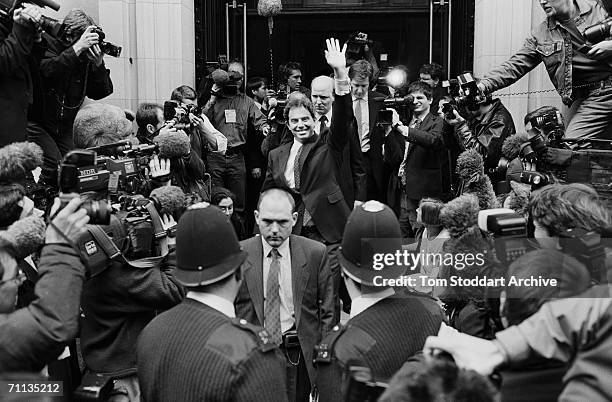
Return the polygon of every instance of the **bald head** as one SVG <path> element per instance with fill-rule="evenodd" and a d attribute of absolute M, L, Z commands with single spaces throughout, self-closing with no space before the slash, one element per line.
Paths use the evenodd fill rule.
<path fill-rule="evenodd" d="M 334 97 L 333 93 L 334 85 L 334 81 L 331 77 L 325 76 L 321 76 L 314 78 L 311 84 L 311 98 L 315 111 L 319 116 L 327 114 L 331 109 Z"/>
<path fill-rule="evenodd" d="M 294 210 L 295 204 L 292 196 L 286 191 L 279 189 L 271 189 L 261 193 L 258 208 L 255 212 L 255 219 L 260 231 L 261 235 L 270 246 L 275 247 L 279 247 L 291 234 L 293 226 L 296 224 L 298 215 Z"/>

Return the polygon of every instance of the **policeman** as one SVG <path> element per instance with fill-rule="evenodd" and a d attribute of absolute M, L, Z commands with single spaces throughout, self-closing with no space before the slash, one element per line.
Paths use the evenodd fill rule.
<path fill-rule="evenodd" d="M 320 402 L 343 401 L 343 373 L 354 365 L 370 368 L 374 381 L 387 382 L 406 360 L 421 350 L 428 335 L 436 334 L 442 321 L 443 313 L 433 300 L 427 296 L 394 289 L 387 281 L 401 277 L 409 267 L 395 258 L 396 252 L 402 250 L 400 225 L 395 215 L 389 207 L 377 201 L 369 201 L 352 211 L 346 225 L 339 255 L 339 259 L 345 283 L 351 299 L 350 319 L 345 327 L 336 326 L 316 348 L 315 360 Z"/>
<path fill-rule="evenodd" d="M 187 288 L 186 299 L 180 304 L 157 317 L 143 331 L 138 343 L 138 374 L 144 401 L 200 401 L 204 400 L 225 401 L 245 401 L 249 400 L 286 401 L 285 384 L 285 368 L 283 359 L 263 328 L 248 324 L 245 320 L 236 320 L 233 302 L 241 284 L 241 265 L 247 257 L 246 252 L 242 251 L 232 225 L 227 217 L 221 210 L 206 203 L 193 205 L 178 222 L 176 254 L 177 260 L 176 279 Z"/>

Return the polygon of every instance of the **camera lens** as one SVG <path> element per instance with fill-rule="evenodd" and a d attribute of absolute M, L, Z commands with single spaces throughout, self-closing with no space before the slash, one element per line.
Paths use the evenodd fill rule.
<path fill-rule="evenodd" d="M 110 223 L 111 208 L 107 202 L 103 201 L 87 201 L 82 204 L 82 208 L 86 210 L 88 215 L 90 218 L 90 224 L 99 225 L 109 225 Z"/>

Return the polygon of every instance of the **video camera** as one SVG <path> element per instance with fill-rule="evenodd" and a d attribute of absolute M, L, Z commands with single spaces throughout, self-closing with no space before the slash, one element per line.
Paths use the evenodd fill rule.
<path fill-rule="evenodd" d="M 221 69 L 216 69 L 210 75 L 205 78 L 215 84 L 220 88 L 217 92 L 211 92 L 212 95 L 219 96 L 221 95 L 230 97 L 238 94 L 240 89 L 240 82 L 243 77 L 243 75 L 238 72 L 234 71 L 229 72 L 225 70 Z"/>
<path fill-rule="evenodd" d="M 122 51 L 122 47 L 113 44 L 109 42 L 105 41 L 106 36 L 101 27 L 95 27 L 91 32 L 98 34 L 99 38 L 99 44 L 98 42 L 100 48 L 103 53 L 116 58 L 120 57 Z"/>
<path fill-rule="evenodd" d="M 390 110 L 385 110 L 390 108 L 394 109 L 399 112 L 398 108 L 399 109 L 405 107 L 412 107 L 414 104 L 414 97 L 410 95 L 408 95 L 401 97 L 395 97 L 380 99 L 375 99 L 375 101 L 379 101 L 383 103 L 383 108 L 378 112 L 377 123 L 383 125 L 392 125 L 392 120 L 393 112 Z"/>
<path fill-rule="evenodd" d="M 77 197 L 84 192 L 83 189 L 88 187 L 82 185 L 91 179 L 95 180 L 98 178 L 97 173 L 97 159 L 95 151 L 83 150 L 75 150 L 68 153 L 60 164 L 58 182 L 60 192 L 61 208 L 64 208 L 73 198 Z M 107 225 L 110 223 L 111 208 L 109 204 L 102 200 L 84 200 L 81 207 L 85 209 L 90 219 L 90 224 Z"/>
<path fill-rule="evenodd" d="M 277 123 L 282 125 L 286 123 L 284 116 L 284 109 L 287 104 L 287 100 L 288 96 L 287 92 L 284 86 L 279 85 L 279 89 L 274 96 L 270 96 L 269 99 L 273 99 L 276 101 L 276 105 L 271 111 L 273 111 L 272 115 L 267 117 L 273 120 Z"/>
<path fill-rule="evenodd" d="M 347 48 L 346 52 L 347 58 L 355 60 L 359 60 L 365 58 L 365 46 L 368 45 L 370 46 L 373 45 L 373 41 L 368 38 L 368 34 L 361 32 L 357 31 L 350 34 L 347 43 Z"/>

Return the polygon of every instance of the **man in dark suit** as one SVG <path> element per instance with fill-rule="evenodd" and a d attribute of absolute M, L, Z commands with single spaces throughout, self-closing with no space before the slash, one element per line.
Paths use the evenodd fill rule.
<path fill-rule="evenodd" d="M 383 94 L 369 90 L 373 72 L 373 66 L 366 60 L 358 60 L 349 67 L 349 77 L 351 81 L 351 90 L 353 109 L 356 121 L 357 133 L 366 171 L 366 191 L 368 200 L 374 199 L 386 203 L 386 181 L 384 180 L 383 147 L 385 137 L 383 128 L 377 124 L 378 114 L 382 106 Z"/>
<path fill-rule="evenodd" d="M 263 325 L 270 335 L 272 342 L 279 345 L 286 358 L 288 400 L 293 401 L 308 401 L 311 389 L 315 382 L 312 360 L 314 347 L 334 325 L 334 305 L 333 280 L 327 262 L 326 248 L 323 244 L 299 236 L 291 235 L 291 231 L 297 220 L 293 197 L 288 192 L 278 189 L 270 189 L 261 194 L 259 205 L 255 213 L 256 221 L 261 235 L 241 242 L 242 247 L 248 254 L 244 267 L 244 280 L 235 303 L 237 316 L 255 325 Z"/>
<path fill-rule="evenodd" d="M 334 174 L 338 169 L 342 152 L 347 143 L 348 138 L 346 134 L 353 117 L 350 99 L 350 91 L 344 51 L 340 50 L 338 40 L 328 40 L 328 49 L 326 53 L 327 62 L 334 69 L 336 93 L 333 109 L 334 118 L 329 129 L 318 135 L 315 130 L 315 114 L 311 101 L 300 93 L 292 93 L 287 102 L 285 113 L 288 126 L 294 138 L 292 143 L 284 144 L 270 152 L 263 190 L 273 187 L 289 189 L 298 199 L 299 218 L 293 233 L 320 240 L 329 245 L 338 243 L 350 211 L 339 185 L 339 178 Z"/>
<path fill-rule="evenodd" d="M 188 290 L 185 300 L 180 304 L 156 317 L 142 332 L 138 342 L 138 375 L 141 386 L 143 401 L 250 401 L 254 400 L 277 401 L 287 401 L 285 393 L 279 391 L 285 388 L 283 361 L 276 345 L 270 342 L 270 336 L 263 328 L 250 324 L 244 319 L 236 318 L 234 302 L 242 282 L 241 267 L 247 256 L 246 252 L 241 249 L 232 225 L 226 215 L 218 208 L 204 202 L 190 207 L 183 215 L 178 223 L 176 252 L 177 258 L 176 277 Z"/>
<path fill-rule="evenodd" d="M 444 121 L 439 117 L 430 112 L 430 106 L 433 99 L 431 87 L 427 83 L 415 82 L 408 87 L 408 94 L 414 97 L 412 118 L 408 126 L 399 122 L 388 138 L 389 145 L 388 149 L 400 150 L 402 156 L 398 174 L 401 183 L 400 206 L 400 222 L 403 238 L 412 237 L 416 226 L 416 211 L 419 201 L 425 197 L 441 198 L 451 182 L 445 176 L 449 171 L 443 167 L 448 163 L 447 153 L 443 139 Z"/>

